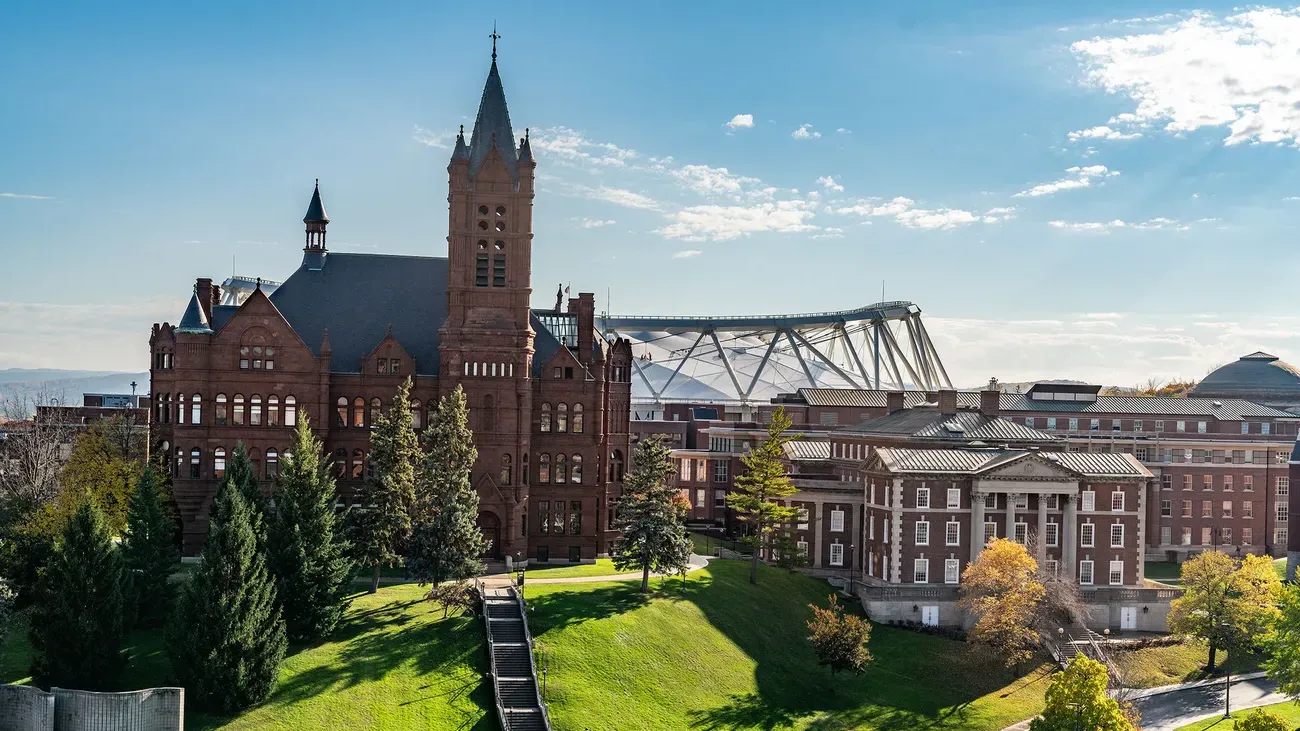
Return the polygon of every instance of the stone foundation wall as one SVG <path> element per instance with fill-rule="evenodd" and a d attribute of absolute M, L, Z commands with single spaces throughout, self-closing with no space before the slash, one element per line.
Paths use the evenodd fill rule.
<path fill-rule="evenodd" d="M 12 685 L 0 685 L 0 731 L 54 731 L 55 696 L 32 686 Z"/>
<path fill-rule="evenodd" d="M 49 693 L 32 686 L 0 685 L 0 731 L 184 731 L 184 690 L 180 688 L 160 688 L 118 693 L 106 693 L 52 688 Z"/>

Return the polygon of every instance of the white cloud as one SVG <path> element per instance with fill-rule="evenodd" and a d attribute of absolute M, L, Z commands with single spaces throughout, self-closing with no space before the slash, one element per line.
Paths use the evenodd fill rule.
<path fill-rule="evenodd" d="M 659 210 L 662 204 L 647 195 L 624 189 L 604 186 L 593 188 L 578 185 L 577 190 L 587 197 L 630 208 L 649 210 Z"/>
<path fill-rule="evenodd" d="M 1300 196 L 1287 196 L 1281 200 L 1289 202 L 1294 201 L 1300 201 Z"/>
<path fill-rule="evenodd" d="M 1105 125 L 1103 125 L 1068 133 L 1068 137 L 1071 142 L 1096 139 L 1105 140 L 1128 140 L 1143 137 L 1140 132 L 1125 133 Z"/>
<path fill-rule="evenodd" d="M 737 114 L 728 122 L 724 125 L 732 129 L 741 128 L 752 128 L 754 125 L 754 119 L 752 114 Z"/>
<path fill-rule="evenodd" d="M 8 192 L 0 192 L 0 198 L 32 200 L 46 200 L 53 199 L 49 196 L 47 196 L 28 194 L 23 194 Z"/>
<path fill-rule="evenodd" d="M 830 239 L 843 238 L 844 232 L 842 228 L 832 227 L 827 227 L 811 237 L 814 239 Z"/>
<path fill-rule="evenodd" d="M 1125 96 L 1135 104 L 1133 111 L 1119 116 L 1118 121 L 1162 128 L 1165 132 L 1182 133 L 1205 128 L 1227 128 L 1224 144 L 1269 143 L 1296 145 L 1300 130 L 1300 11 L 1261 7 L 1220 18 L 1208 12 L 1195 12 L 1160 30 L 1077 41 L 1071 48 L 1086 64 L 1086 82 L 1111 94 Z"/>
<path fill-rule="evenodd" d="M 1190 229 L 1189 225 L 1164 217 L 1156 217 L 1145 221 L 1135 222 L 1128 222 L 1118 219 L 1105 222 L 1069 222 L 1061 220 L 1049 221 L 1049 226 L 1066 231 L 1107 233 L 1119 229 L 1146 230 L 1163 230 L 1186 231 Z"/>
<path fill-rule="evenodd" d="M 1119 175 L 1118 171 L 1112 171 L 1103 165 L 1093 165 L 1089 166 L 1073 166 L 1064 171 L 1072 176 L 1055 181 L 1036 185 L 1026 190 L 1017 193 L 1012 197 L 1035 197 L 1052 194 L 1061 191 L 1091 187 L 1093 181 Z"/>
<path fill-rule="evenodd" d="M 431 147 L 444 149 L 448 149 L 452 148 L 457 132 L 435 132 L 428 130 L 416 125 L 414 128 L 413 139 L 422 144 Z"/>
<path fill-rule="evenodd" d="M 665 172 L 679 182 L 683 187 L 706 197 L 724 196 L 736 199 L 753 196 L 770 197 L 763 189 L 754 190 L 754 187 L 762 183 L 761 179 L 733 174 L 726 168 L 717 168 L 706 165 L 689 164 L 678 168 L 664 168 Z"/>
<path fill-rule="evenodd" d="M 690 206 L 667 215 L 671 222 L 655 232 L 671 239 L 723 241 L 763 232 L 799 232 L 816 231 L 817 227 L 808 222 L 815 216 L 814 202 L 801 200 L 786 200 L 748 205 L 706 205 Z"/>
<path fill-rule="evenodd" d="M 1013 217 L 1014 208 L 994 208 L 981 215 L 966 210 L 945 208 L 933 209 L 916 208 L 913 199 L 897 197 L 884 203 L 871 199 L 852 201 L 845 205 L 827 207 L 827 211 L 836 214 L 869 217 L 889 217 L 904 227 L 928 230 L 949 229 L 976 223 L 996 223 Z"/>
<path fill-rule="evenodd" d="M 844 190 L 844 186 L 840 184 L 831 176 L 823 176 L 818 178 L 816 182 L 826 189 L 835 192 L 841 192 Z"/>
<path fill-rule="evenodd" d="M 533 130 L 530 134 L 530 146 L 543 158 L 548 158 L 552 161 L 575 165 L 591 165 L 601 167 L 626 167 L 629 161 L 639 157 L 636 151 L 612 144 L 592 141 L 579 132 L 563 126 Z"/>
<path fill-rule="evenodd" d="M 579 223 L 583 228 L 597 228 L 616 224 L 616 220 L 606 220 L 594 219 L 583 217 L 585 218 L 573 218 L 572 220 Z"/>
<path fill-rule="evenodd" d="M 1016 208 L 1012 207 L 997 207 L 987 210 L 981 219 L 985 223 L 995 223 L 1015 218 Z"/>
<path fill-rule="evenodd" d="M 672 255 L 672 259 L 685 259 L 699 257 L 703 252 L 699 250 L 690 249 L 692 250 L 684 250 L 676 252 Z"/>
<path fill-rule="evenodd" d="M 852 134 L 852 131 L 846 128 L 840 127 L 835 131 L 839 134 Z"/>
<path fill-rule="evenodd" d="M 812 130 L 812 125 L 805 123 L 792 132 L 791 136 L 795 139 L 815 139 L 821 137 L 821 133 Z"/>

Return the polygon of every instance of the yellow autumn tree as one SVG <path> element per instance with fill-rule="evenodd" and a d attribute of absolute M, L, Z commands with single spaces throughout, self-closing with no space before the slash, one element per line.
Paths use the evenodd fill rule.
<path fill-rule="evenodd" d="M 978 618 L 969 635 L 970 641 L 988 648 L 1003 660 L 1007 667 L 1013 667 L 1033 657 L 1039 642 L 1039 636 L 1035 624 L 1046 589 L 1037 577 L 1037 564 L 1023 545 L 1006 539 L 997 539 L 988 544 L 977 559 L 967 567 L 962 577 L 960 606 Z"/>
<path fill-rule="evenodd" d="M 1217 649 L 1244 646 L 1263 636 L 1280 614 L 1276 604 L 1281 592 L 1281 584 L 1273 571 L 1270 559 L 1262 556 L 1248 556 L 1239 564 L 1226 554 L 1218 551 L 1208 551 L 1184 562 L 1181 573 L 1185 594 L 1173 601 L 1168 618 L 1168 627 L 1171 633 L 1203 639 L 1209 646 L 1207 670 L 1214 671 Z"/>

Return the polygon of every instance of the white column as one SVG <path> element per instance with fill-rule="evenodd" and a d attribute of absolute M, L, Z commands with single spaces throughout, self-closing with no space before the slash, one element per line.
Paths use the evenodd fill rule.
<path fill-rule="evenodd" d="M 1017 493 L 1006 493 L 1007 504 L 1006 527 L 1006 539 L 1013 540 L 1015 536 L 1016 509 L 1015 505 L 1020 495 Z"/>
<path fill-rule="evenodd" d="M 976 561 L 983 549 L 984 537 L 985 507 L 985 495 L 972 489 L 971 496 L 971 509 L 970 544 L 971 553 L 970 558 L 971 562 Z"/>
<path fill-rule="evenodd" d="M 891 513 L 891 548 L 890 583 L 901 583 L 902 549 L 903 480 L 897 477 L 893 482 L 890 499 Z"/>
<path fill-rule="evenodd" d="M 823 506 L 821 501 L 815 501 L 809 509 L 809 524 L 813 531 L 813 567 L 823 567 L 822 548 L 822 532 L 825 527 L 822 522 Z"/>
<path fill-rule="evenodd" d="M 1048 510 L 1047 508 L 1049 495 L 1045 493 L 1039 493 L 1037 497 L 1038 501 L 1038 517 L 1037 560 L 1042 567 L 1047 558 L 1046 530 L 1048 522 Z"/>
<path fill-rule="evenodd" d="M 1062 574 L 1067 578 L 1073 580 L 1077 578 L 1077 550 L 1078 546 L 1077 511 L 1078 495 L 1066 495 L 1063 518 L 1061 528 L 1062 556 Z"/>

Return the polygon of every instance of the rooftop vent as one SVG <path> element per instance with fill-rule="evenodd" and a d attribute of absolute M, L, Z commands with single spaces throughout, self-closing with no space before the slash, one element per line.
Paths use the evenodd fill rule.
<path fill-rule="evenodd" d="M 1212 402 L 1213 407 L 1217 408 L 1222 406 L 1221 402 L 1217 400 L 1216 400 Z"/>
<path fill-rule="evenodd" d="M 964 426 L 955 421 L 948 421 L 943 424 L 943 428 L 950 433 L 961 434 L 965 432 Z"/>

